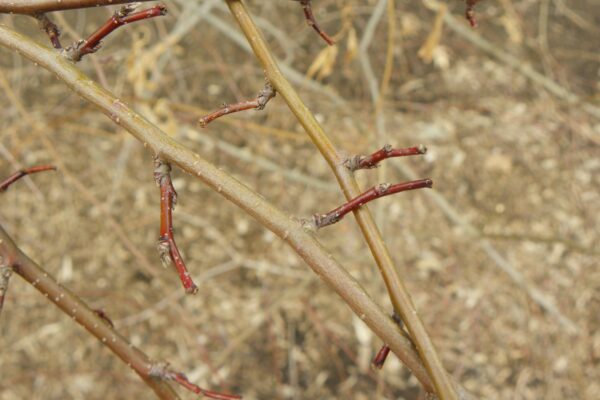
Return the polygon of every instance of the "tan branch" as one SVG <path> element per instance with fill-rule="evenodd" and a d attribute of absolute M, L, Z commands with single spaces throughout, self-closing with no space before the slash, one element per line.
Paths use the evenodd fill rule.
<path fill-rule="evenodd" d="M 60 11 L 74 9 L 88 8 L 102 6 L 109 6 L 133 2 L 130 0 L 0 0 L 0 13 L 23 14 L 35 14 L 56 11 Z M 136 0 L 139 1 L 145 2 L 153 0 Z"/>

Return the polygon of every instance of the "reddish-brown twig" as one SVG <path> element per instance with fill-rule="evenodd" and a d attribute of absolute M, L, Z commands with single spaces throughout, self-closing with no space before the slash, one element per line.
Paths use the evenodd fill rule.
<path fill-rule="evenodd" d="M 345 161 L 345 165 L 349 170 L 353 171 L 361 169 L 368 169 L 377 167 L 379 162 L 388 158 L 408 156 L 419 155 L 425 154 L 427 152 L 427 148 L 423 145 L 407 148 L 402 148 L 394 149 L 391 145 L 387 144 L 381 149 L 367 156 L 359 155 L 349 158 Z"/>
<path fill-rule="evenodd" d="M 374 368 L 378 369 L 382 369 L 383 366 L 390 352 L 390 347 L 385 343 L 380 349 L 373 359 L 371 364 Z M 402 320 L 399 314 L 395 310 L 391 318 L 401 327 L 399 328 L 404 329 Z M 412 341 L 412 340 L 408 334 L 405 336 Z M 414 342 L 413 345 L 414 348 Z"/>
<path fill-rule="evenodd" d="M 387 183 L 377 185 L 339 207 L 325 214 L 314 214 L 313 219 L 314 223 L 317 228 L 321 228 L 335 223 L 342 219 L 348 213 L 357 209 L 361 206 L 369 202 L 378 198 L 405 191 L 432 187 L 432 179 L 424 179 L 391 185 Z"/>
<path fill-rule="evenodd" d="M 205 396 L 212 399 L 223 400 L 237 400 L 243 397 L 236 395 L 224 394 L 212 391 L 206 390 L 196 385 L 189 381 L 185 374 L 171 370 L 168 363 L 157 363 L 151 366 L 149 374 L 150 376 L 162 379 L 174 381 L 191 392 Z"/>
<path fill-rule="evenodd" d="M 11 185 L 18 180 L 25 176 L 36 173 L 52 170 L 56 170 L 56 167 L 51 165 L 41 165 L 39 166 L 32 167 L 18 171 L 0 183 L 0 192 L 6 191 L 9 187 Z"/>
<path fill-rule="evenodd" d="M 263 89 L 258 94 L 255 99 L 240 102 L 233 104 L 225 104 L 219 109 L 199 119 L 198 124 L 204 128 L 211 122 L 220 117 L 237 112 L 248 110 L 250 109 L 263 110 L 269 101 L 276 96 L 276 92 L 270 83 L 267 81 Z"/>
<path fill-rule="evenodd" d="M 34 15 L 34 16 L 38 21 L 40 27 L 48 36 L 52 44 L 55 49 L 63 49 L 59 39 L 61 33 L 59 29 L 56 24 L 55 24 L 49 19 L 47 15 L 43 13 L 39 13 Z"/>
<path fill-rule="evenodd" d="M 466 4 L 465 17 L 468 21 L 471 26 L 471 27 L 476 28 L 478 25 L 477 20 L 475 16 L 474 7 L 480 0 L 466 0 Z"/>
<path fill-rule="evenodd" d="M 177 194 L 172 184 L 170 175 L 171 169 L 171 165 L 156 157 L 155 162 L 154 178 L 160 189 L 161 197 L 161 218 L 160 235 L 157 246 L 161 261 L 165 267 L 174 264 L 179 275 L 179 277 L 187 293 L 194 294 L 199 290 L 190 275 L 179 251 L 174 238 L 173 229 L 172 212 L 177 200 Z"/>
<path fill-rule="evenodd" d="M 121 26 L 134 22 L 164 15 L 168 12 L 164 5 L 159 5 L 137 12 L 133 12 L 137 5 L 127 5 L 122 7 L 102 26 L 85 40 L 81 40 L 66 49 L 64 53 L 68 58 L 75 62 L 79 62 L 84 55 L 96 52 L 101 47 L 101 41 L 113 31 Z"/>
<path fill-rule="evenodd" d="M 325 32 L 321 29 L 317 23 L 312 10 L 311 4 L 311 0 L 294 0 L 299 1 L 303 9 L 306 21 L 307 21 L 308 25 L 312 27 L 321 37 L 327 44 L 331 46 L 336 42 Z"/>

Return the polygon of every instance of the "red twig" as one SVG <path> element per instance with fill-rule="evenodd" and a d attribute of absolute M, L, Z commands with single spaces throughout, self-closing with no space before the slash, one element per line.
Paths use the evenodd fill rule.
<path fill-rule="evenodd" d="M 102 26 L 96 31 L 90 35 L 87 39 L 79 41 L 65 50 L 65 55 L 74 62 L 79 62 L 84 55 L 96 52 L 100 48 L 102 40 L 118 27 L 131 23 L 151 18 L 165 15 L 168 11 L 164 5 L 159 5 L 137 12 L 132 12 L 138 5 L 126 5 L 120 9 Z"/>
<path fill-rule="evenodd" d="M 198 124 L 204 128 L 211 122 L 220 117 L 237 112 L 248 110 L 250 109 L 263 110 L 269 101 L 276 96 L 276 92 L 273 87 L 269 82 L 266 82 L 265 86 L 258 94 L 255 99 L 240 102 L 233 104 L 225 104 L 219 109 L 199 119 Z"/>
<path fill-rule="evenodd" d="M 373 359 L 371 364 L 374 368 L 378 369 L 382 369 L 383 366 L 390 352 L 390 349 L 388 345 L 384 344 Z M 399 325 L 402 330 L 403 328 L 403 323 L 400 316 L 397 312 L 393 312 L 392 319 Z M 411 337 L 407 335 L 408 339 Z M 413 345 L 414 347 L 414 342 Z"/>
<path fill-rule="evenodd" d="M 328 45 L 332 45 L 336 43 L 328 34 L 321 29 L 317 23 L 312 10 L 311 4 L 311 0 L 295 0 L 300 2 L 304 12 L 305 18 L 309 26 L 311 26 L 323 39 Z"/>
<path fill-rule="evenodd" d="M 476 28 L 478 25 L 477 20 L 475 16 L 474 7 L 480 0 L 466 0 L 466 4 L 465 17 L 473 28 Z"/>
<path fill-rule="evenodd" d="M 178 372 L 172 371 L 167 363 L 156 363 L 151 368 L 149 374 L 150 376 L 173 381 L 190 391 L 194 393 L 199 394 L 212 399 L 223 400 L 237 400 L 243 397 L 236 395 L 224 394 L 204 389 L 189 381 L 185 374 Z"/>
<path fill-rule="evenodd" d="M 370 189 L 339 207 L 325 214 L 314 214 L 313 220 L 317 228 L 321 228 L 335 223 L 342 219 L 348 213 L 373 200 L 396 193 L 405 191 L 432 187 L 432 179 L 424 179 L 401 183 L 392 185 L 388 183 L 380 184 Z"/>
<path fill-rule="evenodd" d="M 47 16 L 47 15 L 43 13 L 39 13 L 34 15 L 34 16 L 38 21 L 40 27 L 48 36 L 52 44 L 55 49 L 63 49 L 59 39 L 61 33 L 57 25 L 52 22 Z"/>
<path fill-rule="evenodd" d="M 174 237 L 173 230 L 172 212 L 177 200 L 177 194 L 172 184 L 170 175 L 171 165 L 156 157 L 155 162 L 154 178 L 157 184 L 160 188 L 161 198 L 161 220 L 160 235 L 157 246 L 162 263 L 166 266 L 174 264 L 179 275 L 179 277 L 187 293 L 194 294 L 199 290 L 191 278 L 176 244 Z"/>
<path fill-rule="evenodd" d="M 18 171 L 0 183 L 0 192 L 6 191 L 9 187 L 11 185 L 18 180 L 27 175 L 52 170 L 56 170 L 56 167 L 51 165 L 41 165 L 39 166 L 32 167 L 22 170 Z"/>
<path fill-rule="evenodd" d="M 348 169 L 352 171 L 363 169 L 368 169 L 377 167 L 379 162 L 388 158 L 408 156 L 419 155 L 425 154 L 427 152 L 427 148 L 423 145 L 407 148 L 402 148 L 394 149 L 391 145 L 387 144 L 381 149 L 368 156 L 358 155 L 350 158 L 346 160 L 345 164 Z"/>

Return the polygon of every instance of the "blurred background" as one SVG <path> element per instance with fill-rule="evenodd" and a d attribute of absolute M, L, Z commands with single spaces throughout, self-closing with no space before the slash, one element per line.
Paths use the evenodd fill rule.
<path fill-rule="evenodd" d="M 448 371 L 479 399 L 597 399 L 600 392 L 600 231 L 600 84 L 600 5 L 595 0 L 485 0 L 475 8 L 479 27 L 473 31 L 464 19 L 464 2 L 396 2 L 391 13 L 386 0 L 324 0 L 312 2 L 321 27 L 337 40 L 330 48 L 306 24 L 298 2 L 253 0 L 247 3 L 285 72 L 335 143 L 349 155 L 369 153 L 388 143 L 400 148 L 423 143 L 430 149 L 426 156 L 389 160 L 380 168 L 356 173 L 362 187 L 431 176 L 435 189 L 389 196 L 371 205 L 399 270 Z M 119 331 L 154 359 L 167 360 L 200 386 L 241 394 L 247 399 L 415 399 L 420 395 L 418 383 L 392 354 L 381 372 L 370 369 L 370 360 L 382 344 L 350 310 L 284 243 L 199 181 L 176 170 L 172 175 L 180 198 L 174 214 L 176 240 L 201 291 L 195 296 L 185 296 L 174 270 L 162 268 L 155 246 L 159 231 L 159 192 L 154 183 L 152 154 L 44 70 L 6 49 L 0 49 L 0 173 L 5 177 L 20 167 L 52 162 L 60 170 L 21 181 L 1 196 L 0 222 L 24 251 L 73 291 L 110 317 Z M 220 105 L 254 97 L 265 83 L 262 70 L 221 0 L 167 1 L 169 15 L 123 27 L 111 35 L 97 54 L 85 58 L 78 67 L 170 134 L 257 191 L 292 216 L 305 217 L 337 207 L 344 200 L 330 171 L 279 96 L 261 112 L 250 111 L 222 118 L 202 130 L 195 121 Z M 0 322 L 0 399 L 125 399 L 153 397 L 143 383 L 105 348 L 19 278 L 13 276 Z M 391 310 L 382 280 L 352 216 L 317 233 L 320 240 L 384 308 Z M 114 7 L 49 14 L 62 31 L 64 45 L 90 34 L 112 14 Z M 32 17 L 2 15 L 0 21 L 48 46 L 49 42 Z M 185 400 L 196 397 L 180 391 Z"/>

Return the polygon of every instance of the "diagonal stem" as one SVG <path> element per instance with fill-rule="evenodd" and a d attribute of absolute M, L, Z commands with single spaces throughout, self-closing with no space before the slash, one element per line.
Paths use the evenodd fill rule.
<path fill-rule="evenodd" d="M 28 175 L 45 171 L 56 170 L 56 167 L 49 165 L 39 165 L 41 166 L 36 166 L 21 170 L 16 172 L 10 176 L 0 183 L 0 192 L 6 191 L 9 187 L 11 185 L 20 179 Z"/>
<path fill-rule="evenodd" d="M 75 9 L 96 7 L 101 6 L 111 6 L 121 4 L 131 3 L 131 0 L 0 0 L 0 13 L 21 14 L 32 14 Z M 139 2 L 145 2 L 152 1 L 154 0 L 136 0 Z"/>
<path fill-rule="evenodd" d="M 348 201 L 362 193 L 352 174 L 343 164 L 344 160 L 313 115 L 281 72 L 261 33 L 253 21 L 243 1 L 239 0 L 226 0 L 231 12 L 247 39 L 263 68 L 268 79 L 285 101 L 332 169 Z M 395 311 L 399 313 L 407 328 L 419 352 L 421 358 L 435 386 L 436 392 L 441 399 L 456 399 L 457 395 L 423 324 L 418 315 L 410 296 L 398 274 L 386 245 L 367 207 L 361 207 L 353 212 L 376 261 L 387 287 Z"/>

